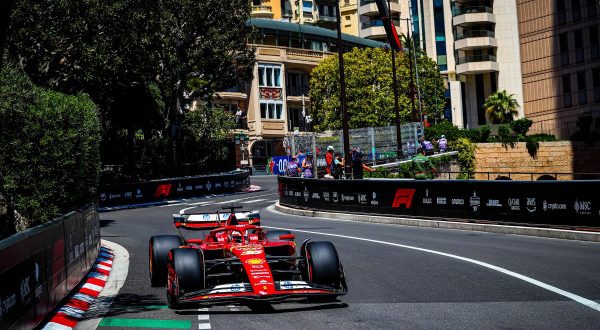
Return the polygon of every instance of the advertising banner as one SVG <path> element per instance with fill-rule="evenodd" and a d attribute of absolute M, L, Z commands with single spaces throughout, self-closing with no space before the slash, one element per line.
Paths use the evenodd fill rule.
<path fill-rule="evenodd" d="M 371 214 L 383 214 L 483 220 L 497 220 L 506 222 L 595 227 L 600 227 L 600 196 L 597 192 L 600 185 L 598 181 L 445 181 L 385 180 L 381 179 L 365 180 L 322 180 L 279 177 L 279 198 L 282 205 L 311 209 Z"/>
<path fill-rule="evenodd" d="M 234 172 L 215 175 L 199 176 L 148 181 L 137 183 L 106 185 L 100 188 L 99 203 L 100 207 L 137 204 L 165 200 L 177 199 L 181 198 L 211 194 L 237 191 L 250 185 L 249 176 L 249 172 L 245 171 Z"/>
<path fill-rule="evenodd" d="M 85 276 L 97 255 L 100 242 L 98 214 L 95 210 L 95 206 L 91 206 L 84 210 L 70 213 L 64 216 L 0 241 L 0 311 L 0 329 L 14 328 L 19 329 L 30 329 L 35 327 L 68 293 Z M 90 228 L 90 235 L 87 235 L 86 228 Z"/>

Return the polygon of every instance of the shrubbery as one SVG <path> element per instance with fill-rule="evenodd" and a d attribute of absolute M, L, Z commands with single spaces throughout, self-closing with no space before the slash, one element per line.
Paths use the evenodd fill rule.
<path fill-rule="evenodd" d="M 485 142 L 487 141 L 491 131 L 490 126 L 484 125 L 476 129 L 460 129 L 452 124 L 451 122 L 445 121 L 444 122 L 425 128 L 425 136 L 427 140 L 439 139 L 443 134 L 450 141 L 454 141 L 460 138 L 466 138 L 473 142 Z"/>
<path fill-rule="evenodd" d="M 16 208 L 28 221 L 28 225 L 33 226 L 48 220 L 60 214 L 77 208 L 85 204 L 96 200 L 96 196 L 100 165 L 99 154 L 100 126 L 95 104 L 85 95 L 70 96 L 34 86 L 17 68 L 11 65 L 5 65 L 0 74 L 0 170 L 3 175 L 2 191 L 14 201 Z M 4 230 L 11 231 L 10 224 Z"/>

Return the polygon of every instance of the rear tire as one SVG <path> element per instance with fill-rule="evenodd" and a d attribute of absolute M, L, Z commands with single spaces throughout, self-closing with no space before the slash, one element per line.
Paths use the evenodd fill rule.
<path fill-rule="evenodd" d="M 160 235 L 151 237 L 149 244 L 149 270 L 151 285 L 154 286 L 164 286 L 167 278 L 167 267 L 169 251 L 184 245 L 184 243 L 180 236 L 172 235 Z"/>
<path fill-rule="evenodd" d="M 171 251 L 168 267 L 168 273 L 167 296 L 170 307 L 175 309 L 181 307 L 178 298 L 183 294 L 200 290 L 205 288 L 205 275 L 204 260 L 202 254 L 194 248 L 176 248 Z"/>

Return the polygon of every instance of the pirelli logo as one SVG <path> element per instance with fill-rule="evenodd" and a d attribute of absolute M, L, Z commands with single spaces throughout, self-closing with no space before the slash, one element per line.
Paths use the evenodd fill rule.
<path fill-rule="evenodd" d="M 413 196 L 416 189 L 412 189 L 398 188 L 396 191 L 394 199 L 392 204 L 392 208 L 400 208 L 402 205 L 407 209 L 411 208 Z"/>

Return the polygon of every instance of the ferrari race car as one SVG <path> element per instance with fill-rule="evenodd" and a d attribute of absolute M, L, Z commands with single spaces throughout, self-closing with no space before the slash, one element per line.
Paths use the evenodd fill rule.
<path fill-rule="evenodd" d="M 168 301 L 171 308 L 179 308 L 193 303 L 204 304 L 273 302 L 297 298 L 305 298 L 321 301 L 335 300 L 339 296 L 347 294 L 347 285 L 342 266 L 335 248 L 331 242 L 306 240 L 301 245 L 297 256 L 295 237 L 290 231 L 277 230 L 265 231 L 260 225 L 260 217 L 258 211 L 250 212 L 234 212 L 241 207 L 231 206 L 229 213 L 193 214 L 174 215 L 174 224 L 180 235 L 161 235 L 151 237 L 149 244 L 149 262 L 150 278 L 152 286 L 162 286 L 166 284 Z M 181 229 L 194 230 L 210 230 L 201 238 L 185 238 Z"/>

